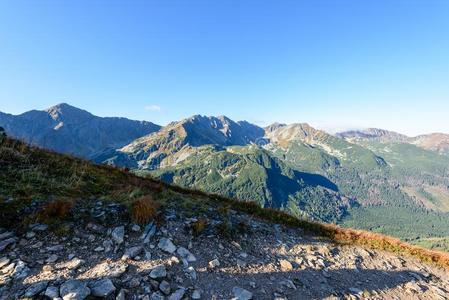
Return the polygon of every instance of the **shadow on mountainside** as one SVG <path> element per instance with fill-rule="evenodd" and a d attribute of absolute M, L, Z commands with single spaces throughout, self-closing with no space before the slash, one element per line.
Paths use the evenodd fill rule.
<path fill-rule="evenodd" d="M 339 191 L 338 186 L 333 182 L 327 178 L 321 175 L 317 174 L 302 172 L 298 171 L 294 171 L 295 173 L 295 177 L 303 179 L 306 184 L 315 187 L 323 187 L 331 190 L 337 192 Z"/>

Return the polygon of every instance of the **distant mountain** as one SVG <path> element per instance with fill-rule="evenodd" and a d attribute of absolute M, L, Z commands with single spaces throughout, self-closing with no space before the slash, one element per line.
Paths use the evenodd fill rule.
<path fill-rule="evenodd" d="M 441 154 L 449 154 L 449 134 L 438 133 L 435 133 L 431 134 L 418 136 L 412 139 L 412 143 L 415 144 L 420 147 L 425 149 L 435 151 Z"/>
<path fill-rule="evenodd" d="M 359 141 L 375 141 L 383 143 L 404 143 L 413 144 L 421 148 L 437 152 L 441 154 L 449 154 L 449 134 L 438 133 L 434 133 L 413 137 L 409 137 L 405 135 L 391 131 L 385 130 L 384 129 L 370 128 L 371 129 L 359 130 L 354 130 L 337 133 L 336 136 L 355 142 Z"/>
<path fill-rule="evenodd" d="M 292 141 L 297 140 L 301 140 L 307 142 L 313 142 L 314 140 L 318 141 L 321 137 L 329 135 L 323 131 L 315 129 L 306 123 L 293 123 L 295 124 L 275 126 L 272 125 L 266 128 L 266 137 L 272 142 L 280 144 L 286 144 Z"/>
<path fill-rule="evenodd" d="M 150 134 L 136 140 L 122 148 L 117 150 L 103 153 L 95 157 L 95 161 L 100 162 L 106 162 L 118 165 L 124 165 L 131 168 L 148 169 L 154 169 L 165 166 L 169 166 L 186 157 L 191 154 L 193 148 L 205 145 L 216 145 L 220 146 L 241 145 L 247 145 L 254 142 L 264 135 L 264 129 L 245 121 L 235 122 L 224 116 L 214 117 L 209 117 L 196 115 L 178 122 L 173 122 L 163 128 L 157 132 Z"/>
<path fill-rule="evenodd" d="M 337 133 L 336 135 L 343 138 L 350 139 L 369 140 L 373 141 L 386 142 L 407 142 L 411 139 L 407 136 L 396 132 L 375 128 L 368 128 L 370 129 L 358 130 L 354 130 Z"/>
<path fill-rule="evenodd" d="M 59 152 L 72 154 L 83 157 L 88 158 L 108 148 L 117 148 L 125 145 L 139 137 L 155 131 L 159 130 L 160 126 L 144 121 L 135 121 L 124 118 L 108 117 L 104 118 L 95 116 L 84 110 L 62 103 L 42 111 L 34 110 L 18 115 L 0 113 L 0 126 L 4 127 L 8 135 L 42 147 L 54 150 Z"/>

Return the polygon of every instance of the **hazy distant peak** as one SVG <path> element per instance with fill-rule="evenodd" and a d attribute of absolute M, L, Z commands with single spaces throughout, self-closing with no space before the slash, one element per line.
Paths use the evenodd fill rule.
<path fill-rule="evenodd" d="M 436 151 L 442 154 L 449 154 L 449 134 L 439 133 L 434 133 L 430 134 L 422 135 L 413 138 L 412 143 L 418 146 L 428 150 Z"/>
<path fill-rule="evenodd" d="M 338 133 L 336 135 L 343 138 L 353 139 L 366 140 L 374 140 L 384 142 L 408 142 L 410 138 L 407 136 L 396 132 L 383 129 L 375 128 L 366 128 L 368 129 L 354 130 L 346 131 Z"/>

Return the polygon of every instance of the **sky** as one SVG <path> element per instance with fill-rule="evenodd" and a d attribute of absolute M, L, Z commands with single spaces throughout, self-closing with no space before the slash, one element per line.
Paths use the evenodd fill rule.
<path fill-rule="evenodd" d="M 64 101 L 100 116 L 120 116 L 163 124 L 196 114 L 211 115 L 225 115 L 235 120 L 246 120 L 263 126 L 276 121 L 285 123 L 304 122 L 331 131 L 370 127 L 384 128 L 412 135 L 433 132 L 449 132 L 449 0 L 378 0 L 374 1 L 324 0 L 244 1 L 240 0 L 194 1 L 131 1 L 99 0 L 77 1 L 0 0 L 0 111 L 17 114 L 33 109 L 43 109 Z"/>

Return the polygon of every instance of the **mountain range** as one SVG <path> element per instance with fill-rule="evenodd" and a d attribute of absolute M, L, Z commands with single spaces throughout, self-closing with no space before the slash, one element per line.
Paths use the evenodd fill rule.
<path fill-rule="evenodd" d="M 88 112 L 63 103 L 42 111 L 36 110 L 29 111 L 19 115 L 13 115 L 0 112 L 0 124 L 6 131 L 10 135 L 36 145 L 60 152 L 71 154 L 88 158 L 105 149 L 122 147 L 137 138 L 155 131 L 159 130 L 160 126 L 144 121 L 135 121 L 124 118 L 103 118 L 95 116 Z"/>
<path fill-rule="evenodd" d="M 442 133 L 434 133 L 412 137 L 407 136 L 402 134 L 386 130 L 373 128 L 370 128 L 365 130 L 356 130 L 337 133 L 337 136 L 351 140 L 366 141 L 377 141 L 385 143 L 391 142 L 396 143 L 407 143 L 416 145 L 421 148 L 428 150 L 435 151 L 442 154 L 449 154 L 449 135 Z"/>
<path fill-rule="evenodd" d="M 254 200 L 262 206 L 282 209 L 298 217 L 327 222 L 389 234 L 423 246 L 449 250 L 449 134 L 434 134 L 412 137 L 381 129 L 352 130 L 333 135 L 304 123 L 290 124 L 275 123 L 264 128 L 242 121 L 236 122 L 224 116 L 210 117 L 197 115 L 162 127 L 149 122 L 133 121 L 121 118 L 101 118 L 66 104 L 61 104 L 44 111 L 32 111 L 16 116 L 0 113 L 0 124 L 9 135 L 43 147 L 88 158 L 96 162 L 129 168 L 139 175 L 159 178 L 169 183 L 244 200 Z"/>

